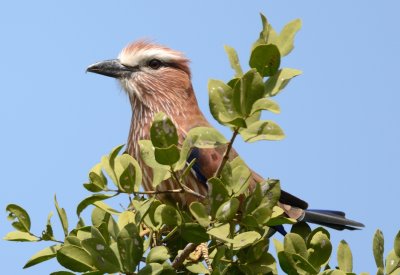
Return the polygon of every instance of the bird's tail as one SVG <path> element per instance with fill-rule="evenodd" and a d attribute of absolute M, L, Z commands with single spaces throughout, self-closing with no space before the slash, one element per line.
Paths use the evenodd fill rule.
<path fill-rule="evenodd" d="M 304 211 L 304 215 L 301 220 L 307 222 L 329 227 L 338 230 L 342 230 L 346 229 L 351 230 L 357 230 L 363 228 L 364 224 L 353 220 L 347 219 L 344 212 L 339 211 L 327 210 L 308 209 Z"/>

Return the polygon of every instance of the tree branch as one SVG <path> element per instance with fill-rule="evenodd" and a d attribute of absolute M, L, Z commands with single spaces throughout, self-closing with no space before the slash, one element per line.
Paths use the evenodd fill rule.
<path fill-rule="evenodd" d="M 178 254 L 172 263 L 172 267 L 175 269 L 176 269 L 180 266 L 181 266 L 184 261 L 189 255 L 192 252 L 196 249 L 197 245 L 193 243 L 190 243 L 186 245 L 186 246 L 180 254 Z"/>

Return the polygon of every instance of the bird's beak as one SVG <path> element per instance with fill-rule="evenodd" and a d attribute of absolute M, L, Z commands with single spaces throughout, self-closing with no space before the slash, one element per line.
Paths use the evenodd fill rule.
<path fill-rule="evenodd" d="M 123 66 L 118 59 L 112 59 L 114 60 L 109 60 L 98 62 L 89 66 L 86 71 L 103 75 L 115 78 L 121 78 L 129 75 L 136 70 L 132 67 Z"/>

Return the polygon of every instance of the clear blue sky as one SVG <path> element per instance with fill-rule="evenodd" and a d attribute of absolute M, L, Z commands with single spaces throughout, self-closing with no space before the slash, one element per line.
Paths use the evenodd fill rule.
<path fill-rule="evenodd" d="M 4 209 L 8 203 L 18 203 L 28 210 L 33 221 L 33 231 L 40 233 L 45 224 L 47 213 L 53 209 L 53 195 L 57 193 L 60 205 L 67 209 L 71 224 L 76 224 L 75 205 L 87 195 L 81 184 L 86 181 L 89 169 L 114 146 L 125 142 L 128 134 L 131 110 L 127 98 L 113 79 L 85 73 L 85 68 L 93 62 L 116 57 L 121 48 L 130 41 L 145 37 L 185 52 L 192 61 L 193 82 L 200 105 L 210 119 L 206 86 L 209 78 L 228 80 L 232 75 L 222 46 L 226 44 L 235 47 L 246 66 L 249 48 L 260 30 L 259 12 L 263 12 L 278 31 L 287 22 L 296 18 L 303 19 L 303 27 L 297 36 L 295 49 L 284 62 L 284 66 L 301 69 L 305 73 L 294 80 L 276 100 L 281 104 L 282 114 L 273 117 L 285 130 L 287 138 L 280 142 L 262 142 L 250 145 L 238 142 L 236 147 L 248 164 L 266 177 L 280 178 L 283 188 L 307 200 L 312 208 L 345 210 L 350 217 L 365 223 L 366 229 L 355 232 L 331 232 L 336 251 L 339 240 L 346 239 L 353 251 L 355 271 L 376 273 L 371 248 L 373 234 L 377 228 L 383 229 L 388 249 L 400 227 L 398 210 L 400 157 L 400 90 L 399 86 L 400 42 L 400 1 L 380 1 L 290 1 L 286 0 L 262 1 L 100 1 L 2 1 L 0 5 L 0 69 L 1 89 L 0 112 L 1 180 L 0 207 Z M 0 240 L 1 269 L 3 274 L 47 274 L 58 269 L 55 260 L 26 270 L 21 269 L 30 256 L 47 244 L 10 243 Z M 11 229 L 4 210 L 0 220 L 0 235 L 4 236 Z M 58 236 L 62 233 L 56 226 Z"/>

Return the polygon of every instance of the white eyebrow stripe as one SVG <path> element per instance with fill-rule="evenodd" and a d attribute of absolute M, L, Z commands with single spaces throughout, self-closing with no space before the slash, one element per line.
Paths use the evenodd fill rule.
<path fill-rule="evenodd" d="M 181 55 L 171 52 L 167 51 L 163 49 L 159 49 L 155 48 L 156 49 L 151 49 L 139 50 L 133 53 L 127 53 L 126 51 L 122 51 L 119 56 L 118 58 L 121 62 L 123 64 L 131 66 L 136 66 L 142 64 L 146 61 L 148 61 L 154 58 L 158 59 L 165 62 L 178 61 L 183 59 L 185 58 Z"/>

